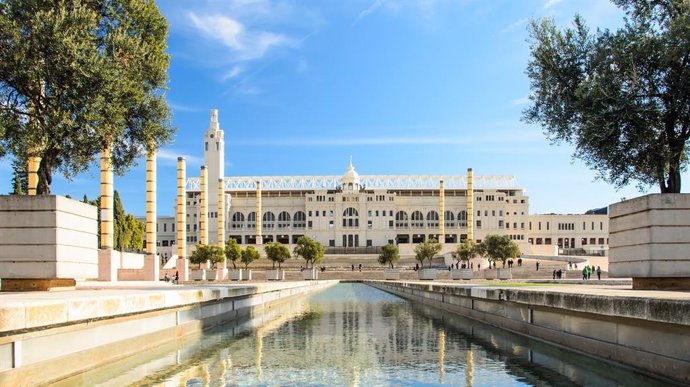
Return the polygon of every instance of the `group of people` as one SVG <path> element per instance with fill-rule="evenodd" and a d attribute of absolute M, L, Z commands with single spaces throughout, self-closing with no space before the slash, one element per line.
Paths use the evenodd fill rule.
<path fill-rule="evenodd" d="M 362 270 L 362 264 L 359 264 L 358 268 L 361 273 Z M 351 270 L 354 271 L 355 271 L 355 266 L 353 263 L 351 266 Z"/>
<path fill-rule="evenodd" d="M 590 279 L 593 272 L 597 273 L 598 280 L 601 280 L 601 269 L 598 265 L 595 271 L 593 264 L 592 266 L 587 265 L 582 269 L 583 280 L 588 280 Z"/>
<path fill-rule="evenodd" d="M 173 284 L 178 284 L 179 282 L 179 271 L 176 271 L 175 275 L 171 278 L 172 277 L 169 277 L 167 273 L 165 273 L 164 280 L 166 282 L 170 282 L 171 280 Z"/>

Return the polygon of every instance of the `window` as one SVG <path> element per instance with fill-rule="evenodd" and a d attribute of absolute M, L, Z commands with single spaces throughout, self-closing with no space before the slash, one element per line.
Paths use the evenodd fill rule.
<path fill-rule="evenodd" d="M 492 210 L 492 216 L 496 216 L 496 211 L 494 210 Z"/>
<path fill-rule="evenodd" d="M 521 224 L 520 228 L 523 229 L 525 228 L 525 226 L 524 222 L 521 222 Z"/>
<path fill-rule="evenodd" d="M 165 222 L 163 225 L 163 231 L 166 232 L 167 232 L 167 225 Z"/>
<path fill-rule="evenodd" d="M 372 229 L 373 225 L 372 220 L 368 220 L 367 225 L 368 229 Z"/>
<path fill-rule="evenodd" d="M 312 222 L 311 220 L 307 222 L 307 227 L 308 229 L 312 229 L 313 225 L 312 227 Z"/>
<path fill-rule="evenodd" d="M 590 238 L 589 241 L 590 244 L 596 244 L 596 238 Z"/>
<path fill-rule="evenodd" d="M 600 222 L 600 230 L 603 230 L 603 222 Z"/>
<path fill-rule="evenodd" d="M 293 219 L 293 227 L 296 228 L 305 228 L 306 222 L 306 216 L 304 212 L 302 211 L 298 211 L 294 214 Z"/>
<path fill-rule="evenodd" d="M 536 238 L 536 243 L 537 245 L 541 245 L 543 244 L 542 239 L 543 238 Z"/>
<path fill-rule="evenodd" d="M 439 227 L 439 214 L 435 211 L 429 211 L 427 214 L 426 224 L 428 228 L 434 228 Z"/>
<path fill-rule="evenodd" d="M 372 247 L 373 245 L 373 241 L 369 239 L 366 242 L 366 246 L 368 247 Z"/>
<path fill-rule="evenodd" d="M 503 210 L 499 210 L 499 216 L 503 216 Z"/>
<path fill-rule="evenodd" d="M 598 238 L 598 244 L 602 245 L 605 244 L 604 239 L 605 238 Z"/>
<path fill-rule="evenodd" d="M 481 220 L 477 220 L 476 222 L 476 226 L 479 230 L 481 227 Z"/>
<path fill-rule="evenodd" d="M 552 239 L 550 238 L 545 238 L 545 244 L 549 245 L 552 244 Z"/>
<path fill-rule="evenodd" d="M 510 222 L 506 222 L 505 227 L 506 225 L 506 229 L 510 229 Z"/>
<path fill-rule="evenodd" d="M 423 214 L 419 211 L 415 211 L 412 213 L 411 220 L 412 220 L 411 224 L 413 228 L 420 228 L 424 227 L 424 218 Z"/>
<path fill-rule="evenodd" d="M 336 240 L 333 239 L 329 240 L 329 247 L 335 247 L 335 241 Z"/>
<path fill-rule="evenodd" d="M 517 229 L 517 222 L 514 222 L 513 224 L 513 228 L 516 229 Z"/>
<path fill-rule="evenodd" d="M 208 142 L 205 142 L 205 151 L 208 151 Z"/>
<path fill-rule="evenodd" d="M 503 220 L 499 220 L 498 223 L 499 230 L 500 228 L 501 230 L 504 226 L 504 222 Z"/>

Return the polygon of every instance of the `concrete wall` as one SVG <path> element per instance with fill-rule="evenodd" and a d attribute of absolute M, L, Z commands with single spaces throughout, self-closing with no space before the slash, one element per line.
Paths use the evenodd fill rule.
<path fill-rule="evenodd" d="M 153 291 L 128 291 L 126 296 L 116 293 L 74 297 L 34 304 L 0 306 L 0 385 L 5 386 L 46 384 L 58 379 L 141 351 L 152 350 L 162 344 L 244 316 L 250 316 L 258 310 L 295 297 L 300 297 L 336 284 L 338 281 L 311 281 L 240 287 L 212 286 L 200 288 L 184 287 Z"/>
<path fill-rule="evenodd" d="M 39 196 L 13 195 L 0 197 L 0 278 L 30 278 L 34 279 L 67 278 L 85 279 L 96 278 L 98 274 L 97 225 L 97 209 L 93 206 L 60 196 L 37 195 Z"/>
<path fill-rule="evenodd" d="M 441 308 L 511 331 L 601 358 L 633 367 L 640 372 L 686 384 L 690 381 L 690 305 L 686 301 L 645 298 L 602 296 L 519 289 L 508 289 L 413 283 L 368 281 L 370 285 L 403 297 Z"/>
<path fill-rule="evenodd" d="M 613 204 L 609 207 L 610 225 L 609 275 L 613 277 L 690 277 L 690 194 L 652 194 Z"/>

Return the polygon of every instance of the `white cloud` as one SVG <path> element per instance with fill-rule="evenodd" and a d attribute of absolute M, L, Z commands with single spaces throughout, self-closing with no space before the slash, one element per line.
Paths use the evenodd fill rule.
<path fill-rule="evenodd" d="M 353 23 L 353 25 L 355 25 L 362 19 L 370 15 L 371 14 L 379 8 L 385 3 L 385 0 L 375 0 L 369 7 L 364 10 L 360 12 L 358 16 Z"/>
<path fill-rule="evenodd" d="M 224 75 L 222 79 L 223 81 L 227 81 L 229 79 L 235 78 L 243 72 L 244 72 L 244 68 L 242 66 L 236 65 L 235 65 Z"/>
<path fill-rule="evenodd" d="M 176 163 L 179 156 L 180 157 L 184 157 L 189 164 L 201 164 L 202 161 L 200 157 L 184 154 L 173 149 L 159 149 L 157 152 L 157 158 L 162 161 L 170 162 L 171 161 Z"/>
<path fill-rule="evenodd" d="M 527 23 L 528 19 L 529 18 L 522 18 L 512 23 L 505 27 L 501 30 L 501 33 L 505 33 L 517 28 Z"/>
<path fill-rule="evenodd" d="M 168 101 L 168 106 L 174 111 L 195 112 L 201 111 L 201 109 L 194 107 L 186 105 L 176 103 Z"/>
<path fill-rule="evenodd" d="M 545 4 L 544 5 L 544 9 L 547 9 L 561 2 L 563 0 L 547 0 Z"/>
<path fill-rule="evenodd" d="M 529 96 L 525 96 L 523 97 L 511 100 L 510 104 L 512 105 L 510 106 L 520 106 L 528 104 L 530 101 Z"/>
<path fill-rule="evenodd" d="M 269 49 L 280 47 L 290 47 L 294 45 L 294 41 L 290 38 L 281 34 L 259 30 L 248 29 L 240 22 L 231 18 L 221 14 L 199 15 L 193 12 L 189 12 L 188 17 L 193 27 L 206 39 L 218 42 L 230 50 L 233 61 L 246 61 L 260 58 L 264 56 Z"/>
<path fill-rule="evenodd" d="M 334 147 L 349 146 L 424 145 L 453 145 L 506 144 L 540 142 L 544 140 L 543 135 L 536 131 L 527 131 L 515 130 L 496 133 L 495 135 L 487 135 L 470 137 L 450 136 L 439 135 L 435 136 L 414 136 L 370 137 L 320 138 L 316 137 L 298 138 L 293 137 L 287 138 L 261 139 L 235 140 L 235 145 L 252 146 L 330 146 Z"/>

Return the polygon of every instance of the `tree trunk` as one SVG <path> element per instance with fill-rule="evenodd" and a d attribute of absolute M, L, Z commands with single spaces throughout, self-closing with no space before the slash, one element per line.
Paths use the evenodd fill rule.
<path fill-rule="evenodd" d="M 668 175 L 667 180 L 665 186 L 662 190 L 662 193 L 681 193 L 681 184 L 680 151 L 677 153 L 673 150 L 672 150 L 675 154 L 671 159 L 668 168 Z"/>
<path fill-rule="evenodd" d="M 51 193 L 50 186 L 52 182 L 52 155 L 46 153 L 42 159 L 39 166 L 38 175 L 39 179 L 37 187 L 37 194 L 42 195 L 50 195 Z"/>

